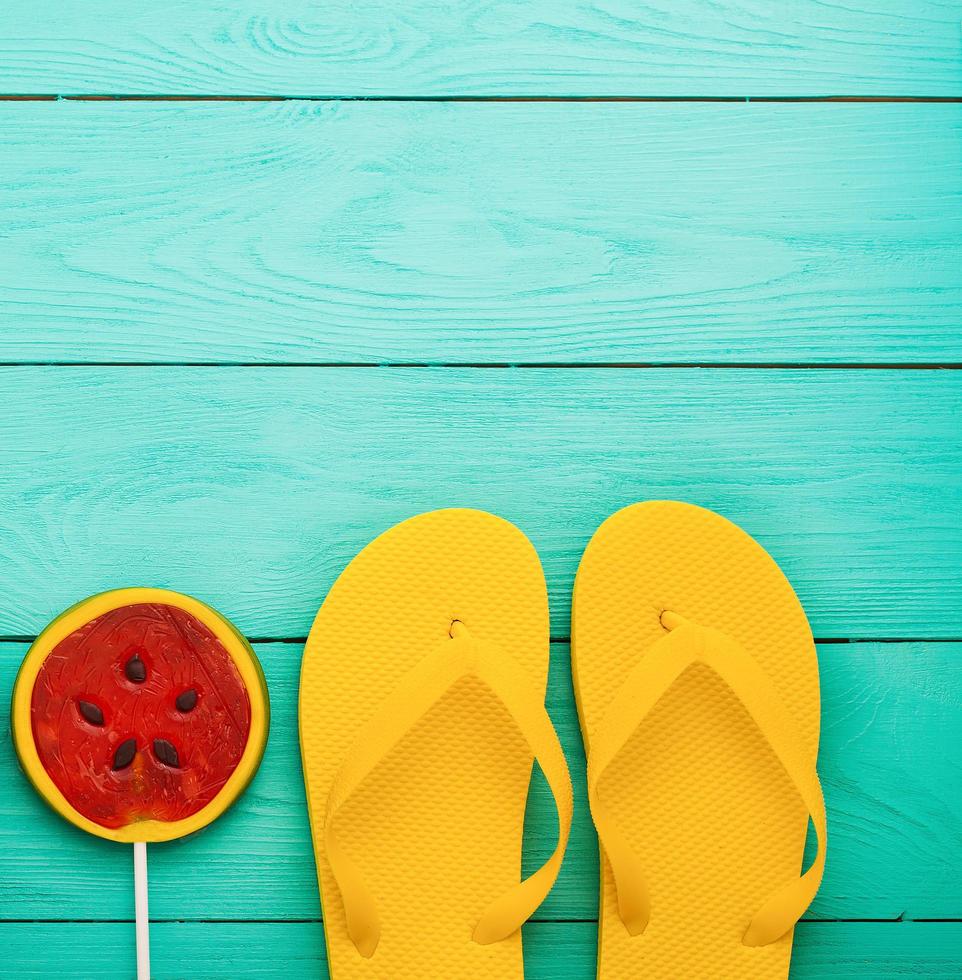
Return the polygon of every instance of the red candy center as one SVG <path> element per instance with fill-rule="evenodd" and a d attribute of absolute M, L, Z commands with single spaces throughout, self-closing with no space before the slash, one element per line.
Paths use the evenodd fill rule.
<path fill-rule="evenodd" d="M 50 652 L 40 669 L 33 688 L 31 710 L 33 734 L 40 760 L 52 780 L 73 808 L 101 826 L 115 829 L 140 820 L 178 821 L 200 811 L 219 793 L 241 760 L 250 732 L 251 708 L 248 693 L 230 653 L 200 620 L 173 605 L 137 604 L 117 608 L 75 630 Z"/>

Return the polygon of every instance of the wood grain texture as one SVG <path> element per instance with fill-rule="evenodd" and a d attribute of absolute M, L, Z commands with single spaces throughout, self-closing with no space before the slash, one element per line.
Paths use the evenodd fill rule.
<path fill-rule="evenodd" d="M 962 914 L 962 763 L 948 747 L 962 744 L 962 661 L 958 644 L 867 644 L 830 644 L 819 648 L 824 713 L 819 767 L 828 805 L 831 841 L 830 856 L 823 887 L 807 918 L 959 918 Z M 321 916 L 298 755 L 296 705 L 300 644 L 257 644 L 272 696 L 272 730 L 263 766 L 250 790 L 225 817 L 192 839 L 150 848 L 151 911 L 159 919 L 301 919 Z M 47 810 L 17 769 L 8 734 L 3 737 L 0 757 L 0 919 L 49 918 L 52 910 L 66 918 L 125 919 L 133 915 L 130 848 L 84 835 Z M 571 685 L 567 644 L 553 644 L 547 704 L 570 762 L 576 790 L 576 818 L 565 863 L 557 885 L 537 915 L 542 920 L 594 918 L 597 906 L 597 844 L 590 822 L 584 788 L 584 756 Z M 526 828 L 526 865 L 533 871 L 550 852 L 557 824 L 548 790 L 539 777 L 533 784 Z M 26 645 L 0 643 L 0 697 L 6 700 Z"/>
<path fill-rule="evenodd" d="M 420 511 L 463 505 L 491 511 L 517 523 L 539 549 L 551 592 L 554 636 L 567 636 L 572 579 L 585 544 L 599 524 L 619 507 L 644 499 L 686 499 L 717 510 L 743 526 L 769 550 L 793 582 L 818 637 L 962 638 L 962 371 L 573 370 L 19 367 L 0 369 L 0 637 L 33 636 L 56 614 L 87 594 L 132 583 L 171 587 L 210 601 L 251 637 L 305 637 L 321 599 L 347 562 L 377 533 Z"/>
<path fill-rule="evenodd" d="M 328 976 L 321 923 L 211 923 L 165 922 L 151 925 L 153 980 L 273 980 L 322 980 Z M 962 959 L 962 923 L 804 923 L 796 930 L 791 980 L 893 980 L 912 976 L 932 980 L 957 980 Z M 129 980 L 134 959 L 132 924 L 126 923 L 66 923 L 0 923 L 0 941 L 4 948 L 4 967 L 23 980 L 46 980 L 53 975 L 66 980 L 89 980 L 95 967 L 97 980 Z M 595 980 L 596 925 L 592 922 L 534 923 L 524 927 L 525 980 Z"/>
<path fill-rule="evenodd" d="M 328 976 L 321 923 L 205 923 L 165 922 L 151 926 L 153 980 L 272 980 L 322 980 Z M 802 923 L 796 931 L 791 980 L 893 980 L 906 977 L 957 980 L 962 959 L 962 923 Z M 0 923 L 0 942 L 4 947 L 4 966 L 24 980 L 46 980 L 53 975 L 66 980 L 90 980 L 93 963 L 98 980 L 129 980 L 134 959 L 132 925 L 128 923 L 66 923 Z M 596 925 L 589 922 L 569 923 L 534 923 L 524 927 L 525 980 L 595 980 Z"/>
<path fill-rule="evenodd" d="M 775 5 L 761 0 L 590 0 L 583 2 L 455 0 L 444 4 L 291 0 L 280 9 L 250 0 L 174 0 L 161 6 L 102 1 L 94 18 L 84 0 L 58 0 L 55 13 L 29 0 L 6 0 L 0 50 L 0 91 L 53 93 L 274 94 L 301 96 L 616 95 L 961 95 L 959 9 L 953 0 L 887 0 L 870 4 L 807 0 Z"/>
<path fill-rule="evenodd" d="M 847 105 L 228 103 L 214 105 L 8 102 L 0 111 L 0 361 L 574 363 L 962 362 L 962 105 Z"/>

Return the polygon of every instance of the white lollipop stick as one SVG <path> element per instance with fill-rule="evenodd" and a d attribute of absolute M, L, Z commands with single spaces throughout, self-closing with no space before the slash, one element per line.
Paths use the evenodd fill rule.
<path fill-rule="evenodd" d="M 149 922 L 148 901 L 147 854 L 145 842 L 135 842 L 133 846 L 134 856 L 134 878 L 137 964 L 137 980 L 150 980 Z"/>

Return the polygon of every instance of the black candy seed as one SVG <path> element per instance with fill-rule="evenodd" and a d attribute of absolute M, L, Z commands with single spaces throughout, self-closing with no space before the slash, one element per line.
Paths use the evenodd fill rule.
<path fill-rule="evenodd" d="M 143 683 L 146 679 L 146 667 L 139 655 L 135 653 L 125 664 L 124 671 L 127 679 L 134 683 Z"/>
<path fill-rule="evenodd" d="M 195 689 L 191 688 L 184 691 L 176 698 L 175 704 L 178 711 L 185 713 L 192 711 L 197 703 L 197 693 Z"/>
<path fill-rule="evenodd" d="M 115 751 L 112 767 L 114 771 L 122 770 L 128 767 L 132 762 L 136 753 L 137 746 L 135 738 L 130 738 L 121 743 Z"/>
<path fill-rule="evenodd" d="M 179 768 L 179 757 L 177 752 L 173 745 L 168 741 L 164 739 L 155 739 L 153 743 L 154 752 L 161 763 L 173 768 Z"/>
<path fill-rule="evenodd" d="M 104 718 L 102 710 L 96 705 L 90 702 L 83 700 L 79 700 L 78 705 L 79 711 L 83 718 L 89 723 L 96 726 L 104 726 Z"/>

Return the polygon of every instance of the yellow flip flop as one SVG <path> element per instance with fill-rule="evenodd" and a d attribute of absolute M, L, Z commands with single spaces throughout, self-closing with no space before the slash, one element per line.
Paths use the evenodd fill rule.
<path fill-rule="evenodd" d="M 520 927 L 546 897 L 560 868 L 571 822 L 571 787 L 564 755 L 544 706 L 548 667 L 548 606 L 543 572 L 532 545 L 516 527 L 488 513 L 454 509 L 428 513 L 399 524 L 370 543 L 339 576 L 318 614 L 304 650 L 299 699 L 300 741 L 331 973 L 334 980 L 429 980 L 510 980 L 524 977 Z M 525 881 L 520 880 L 523 819 L 533 759 L 539 762 L 554 796 L 559 818 L 558 843 L 549 860 Z"/>
<path fill-rule="evenodd" d="M 602 980 L 693 978 L 772 980 L 788 976 L 794 926 L 818 890 L 825 861 L 826 817 L 816 770 L 820 709 L 817 661 L 809 625 L 792 588 L 771 557 L 748 534 L 715 513 L 680 502 L 650 502 L 627 507 L 606 520 L 588 545 L 577 573 L 572 612 L 573 670 L 588 763 L 589 800 L 602 851 L 598 977 Z M 812 820 L 819 848 L 809 869 L 801 873 L 808 820 Z"/>

